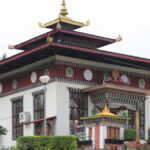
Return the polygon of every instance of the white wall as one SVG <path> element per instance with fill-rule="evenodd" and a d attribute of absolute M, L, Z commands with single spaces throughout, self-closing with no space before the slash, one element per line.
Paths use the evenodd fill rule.
<path fill-rule="evenodd" d="M 146 98 L 148 99 L 145 101 L 145 139 L 147 139 L 148 135 L 148 129 L 150 126 L 150 96 Z"/>
<path fill-rule="evenodd" d="M 31 112 L 31 121 L 33 121 L 33 99 L 32 92 L 38 91 L 44 89 L 44 87 L 42 86 L 38 86 L 40 87 L 37 87 L 24 91 L 14 94 L 4 97 L 0 98 L 0 112 L 1 110 L 0 118 L 0 124 L 8 130 L 7 135 L 3 136 L 2 135 L 1 141 L 1 145 L 10 146 L 14 145 L 15 143 L 15 141 L 12 141 L 12 104 L 11 99 L 16 97 L 23 96 L 23 111 L 27 111 Z M 46 111 L 47 117 L 57 116 L 56 111 L 56 84 L 55 82 L 53 83 L 49 83 L 47 86 L 47 91 L 46 100 L 47 106 Z M 30 136 L 34 134 L 34 124 L 32 123 L 33 124 L 24 125 L 24 136 Z M 3 118 L 7 118 L 9 119 L 3 119 Z"/>
<path fill-rule="evenodd" d="M 59 82 L 54 82 L 52 83 L 47 84 L 46 103 L 47 104 L 46 109 L 46 113 L 47 117 L 57 116 L 56 117 L 55 135 L 69 135 L 69 91 L 66 87 L 83 88 L 87 86 Z M 4 97 L 0 99 L 0 111 L 1 109 L 0 119 L 4 118 L 8 118 L 9 119 L 0 120 L 0 124 L 5 127 L 8 131 L 6 136 L 2 136 L 1 141 L 1 145 L 10 146 L 14 145 L 16 141 L 12 141 L 12 104 L 11 99 L 16 97 L 23 96 L 23 111 L 27 111 L 31 112 L 31 121 L 33 121 L 33 98 L 32 93 L 40 90 L 44 89 L 44 86 L 40 86 L 31 89 L 14 94 Z M 30 136 L 34 134 L 34 124 L 32 123 L 33 124 L 24 125 L 24 135 L 26 136 Z"/>
<path fill-rule="evenodd" d="M 69 119 L 69 91 L 67 88 L 68 87 L 79 88 L 83 88 L 86 86 L 74 84 L 70 84 L 61 82 L 57 82 L 57 86 L 56 90 L 57 92 L 57 96 L 56 100 L 57 98 L 56 106 L 57 110 L 56 127 L 56 135 L 69 135 L 70 130 Z"/>

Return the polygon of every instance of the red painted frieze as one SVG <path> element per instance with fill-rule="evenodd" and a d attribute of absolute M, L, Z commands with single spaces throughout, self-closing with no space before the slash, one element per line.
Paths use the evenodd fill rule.
<path fill-rule="evenodd" d="M 58 78 L 74 80 L 88 82 L 99 84 L 102 84 L 104 79 L 104 73 L 107 73 L 104 71 L 92 69 L 81 67 L 67 65 L 59 64 L 53 64 L 52 66 L 46 67 L 42 69 L 32 71 L 32 72 L 26 73 L 21 76 L 17 76 L 12 79 L 9 79 L 6 81 L 1 82 L 3 86 L 3 90 L 2 93 L 5 93 L 14 90 L 12 84 L 13 80 L 15 80 L 17 81 L 17 85 L 16 89 L 22 88 L 40 82 L 39 80 L 40 76 L 44 75 L 44 73 L 45 69 L 49 69 L 50 73 L 50 75 L 51 79 Z M 130 80 L 130 84 L 128 84 L 128 86 L 135 87 L 139 87 L 139 81 L 140 79 L 144 79 L 145 83 L 145 87 L 146 89 L 150 89 L 150 82 L 149 78 L 142 78 L 135 76 L 128 75 L 128 77 Z M 84 76 L 84 71 L 87 69 L 89 69 L 92 73 L 92 79 L 89 81 L 86 80 Z M 67 77 L 66 74 L 66 68 L 68 68 L 68 67 L 72 68 L 73 72 L 73 76 L 71 77 Z M 35 83 L 32 83 L 31 80 L 31 73 L 33 72 L 36 72 L 37 74 L 37 79 Z M 107 72 L 110 74 L 111 76 L 111 72 Z M 122 75 L 121 73 L 120 76 Z"/>

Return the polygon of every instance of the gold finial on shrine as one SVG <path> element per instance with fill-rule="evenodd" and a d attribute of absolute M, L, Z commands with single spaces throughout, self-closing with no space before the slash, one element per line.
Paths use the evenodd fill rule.
<path fill-rule="evenodd" d="M 66 7 L 65 0 L 62 1 L 62 6 L 59 14 L 63 16 L 69 15 L 68 14 Z"/>
<path fill-rule="evenodd" d="M 103 110 L 102 111 L 103 113 L 107 113 L 111 111 L 109 109 L 106 103 L 105 106 Z"/>
<path fill-rule="evenodd" d="M 108 107 L 106 103 L 105 106 L 101 113 L 97 114 L 97 116 L 117 116 L 115 114 L 111 113 L 109 108 Z"/>
<path fill-rule="evenodd" d="M 122 41 L 122 36 L 120 34 L 119 37 L 117 37 L 115 41 L 118 42 Z"/>
<path fill-rule="evenodd" d="M 8 49 L 14 49 L 16 48 L 12 45 L 8 45 Z"/>

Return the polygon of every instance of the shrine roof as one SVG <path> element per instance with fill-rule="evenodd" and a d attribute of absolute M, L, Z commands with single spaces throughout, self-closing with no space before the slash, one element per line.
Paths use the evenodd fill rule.
<path fill-rule="evenodd" d="M 148 89 L 140 88 L 132 87 L 128 85 L 122 84 L 108 83 L 104 83 L 104 84 L 92 86 L 84 89 L 83 88 L 82 92 L 93 94 L 94 94 L 98 91 L 102 90 L 104 92 L 115 90 L 116 94 L 118 91 L 123 92 L 126 94 L 135 95 L 143 96 L 148 95 L 150 95 L 150 91 Z"/>
<path fill-rule="evenodd" d="M 130 118 L 118 116 L 114 116 L 106 115 L 97 116 L 99 115 L 95 115 L 93 116 L 92 116 L 80 118 L 80 120 L 86 120 L 100 118 L 114 118 L 121 119 L 130 120 Z"/>
<path fill-rule="evenodd" d="M 117 115 L 110 112 L 109 108 L 108 108 L 106 104 L 105 106 L 101 113 L 96 114 L 96 116 L 116 116 L 117 118 Z"/>
<path fill-rule="evenodd" d="M 109 107 L 108 109 L 107 104 L 105 104 L 105 106 L 101 113 L 99 113 L 95 115 L 87 117 L 79 118 L 82 120 L 86 120 L 98 118 L 108 118 L 108 117 L 112 118 L 116 118 L 126 120 L 130 120 L 131 118 L 119 116 L 110 112 Z"/>

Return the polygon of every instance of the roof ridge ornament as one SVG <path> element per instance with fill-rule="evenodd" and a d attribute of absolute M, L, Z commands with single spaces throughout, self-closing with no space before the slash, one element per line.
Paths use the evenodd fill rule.
<path fill-rule="evenodd" d="M 119 37 L 117 37 L 115 41 L 118 42 L 122 41 L 122 36 L 120 34 Z"/>
<path fill-rule="evenodd" d="M 11 45 L 8 45 L 8 49 L 15 49 L 15 46 Z"/>
<path fill-rule="evenodd" d="M 68 14 L 68 12 L 66 6 L 65 0 L 62 0 L 62 4 L 61 4 L 62 6 L 57 19 L 51 21 L 47 23 L 43 24 L 40 22 L 38 23 L 39 27 L 43 28 L 58 29 L 56 30 L 64 29 L 69 30 L 67 29 L 71 30 L 75 30 L 79 28 L 84 26 L 88 26 L 90 23 L 89 19 L 88 21 L 87 19 L 86 23 L 76 21 L 72 20 L 73 19 L 67 16 Z M 58 25 L 57 27 L 58 22 L 61 26 L 61 29 Z"/>
<path fill-rule="evenodd" d="M 68 12 L 67 12 L 65 0 L 62 0 L 62 5 L 59 15 L 65 16 L 68 15 Z"/>

